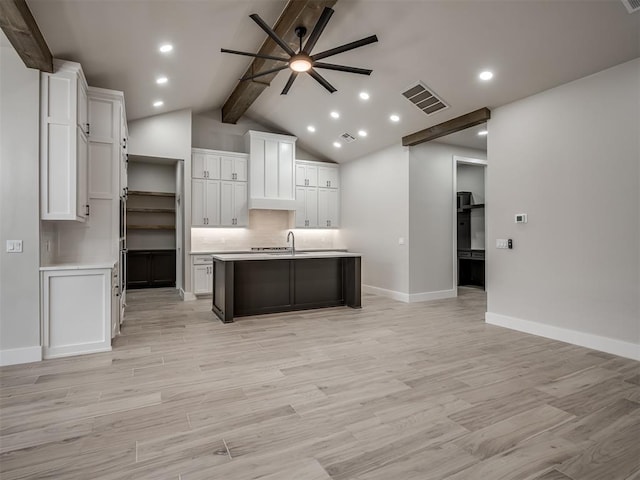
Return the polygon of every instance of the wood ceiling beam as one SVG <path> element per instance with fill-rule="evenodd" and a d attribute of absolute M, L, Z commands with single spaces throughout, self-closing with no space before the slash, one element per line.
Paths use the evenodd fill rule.
<path fill-rule="evenodd" d="M 325 7 L 332 7 L 338 0 L 290 0 L 273 28 L 278 35 L 296 51 L 299 47 L 299 41 L 295 33 L 295 27 L 303 25 L 311 32 Z M 239 82 L 229 96 L 222 108 L 222 122 L 235 124 L 248 109 L 275 77 L 277 73 L 260 77 L 257 81 L 248 80 Z M 282 62 L 255 58 L 242 77 L 247 76 L 282 65 Z M 258 53 L 265 55 L 287 56 L 282 49 L 268 36 Z M 256 24 L 250 27 L 258 28 Z"/>
<path fill-rule="evenodd" d="M 0 0 L 0 26 L 16 51 L 28 68 L 34 68 L 46 72 L 53 73 L 53 60 L 51 52 L 32 14 L 27 5 L 25 0 Z"/>
<path fill-rule="evenodd" d="M 413 146 L 447 135 L 484 123 L 491 118 L 491 111 L 485 107 L 434 126 L 414 133 L 406 136 L 402 138 L 402 146 Z"/>

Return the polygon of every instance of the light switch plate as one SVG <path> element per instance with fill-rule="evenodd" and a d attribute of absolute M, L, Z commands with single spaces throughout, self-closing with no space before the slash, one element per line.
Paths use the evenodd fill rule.
<path fill-rule="evenodd" d="M 501 249 L 507 249 L 508 247 L 508 240 L 506 239 L 496 239 L 496 248 Z"/>
<path fill-rule="evenodd" d="M 6 243 L 6 252 L 11 253 L 22 253 L 23 249 L 23 244 L 22 240 L 7 240 Z"/>
<path fill-rule="evenodd" d="M 398 244 L 401 245 L 405 245 L 405 239 L 404 237 L 400 237 L 398 240 Z"/>

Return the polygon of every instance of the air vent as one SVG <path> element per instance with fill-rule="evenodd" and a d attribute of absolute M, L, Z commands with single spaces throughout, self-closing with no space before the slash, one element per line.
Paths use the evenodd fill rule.
<path fill-rule="evenodd" d="M 340 137 L 345 143 L 350 143 L 356 140 L 356 138 L 352 135 L 348 133 L 344 132 L 346 133 L 341 134 Z"/>
<path fill-rule="evenodd" d="M 623 5 L 624 4 L 630 14 L 638 11 L 640 11 L 640 0 L 622 0 Z"/>
<path fill-rule="evenodd" d="M 426 114 L 431 115 L 448 107 L 448 105 L 422 82 L 418 82 L 417 84 L 411 87 L 402 94 L 404 96 Z M 629 0 L 632 1 L 640 1 L 640 0 Z"/>

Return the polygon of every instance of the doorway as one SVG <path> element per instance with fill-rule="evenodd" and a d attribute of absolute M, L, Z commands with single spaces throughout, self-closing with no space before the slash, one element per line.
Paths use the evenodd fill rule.
<path fill-rule="evenodd" d="M 454 199 L 455 231 L 453 236 L 454 242 L 454 278 L 456 287 L 466 287 L 485 288 L 485 240 L 486 236 L 485 223 L 486 207 L 485 194 L 486 160 L 453 155 L 454 171 Z"/>

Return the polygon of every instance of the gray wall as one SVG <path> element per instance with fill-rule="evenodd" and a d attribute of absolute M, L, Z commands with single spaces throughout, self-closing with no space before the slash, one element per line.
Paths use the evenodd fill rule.
<path fill-rule="evenodd" d="M 341 242 L 351 250 L 363 253 L 363 284 L 405 295 L 409 292 L 408 264 L 409 260 L 408 244 L 409 236 L 409 195 L 407 186 L 409 182 L 409 158 L 408 149 L 397 145 L 356 160 L 341 165 Z M 405 239 L 405 245 L 399 245 L 398 241 L 400 237 Z"/>
<path fill-rule="evenodd" d="M 249 153 L 246 148 L 244 136 L 247 131 L 252 130 L 274 133 L 283 133 L 273 131 L 267 127 L 256 122 L 246 117 L 242 117 L 237 124 L 227 124 L 221 122 L 221 114 L 220 110 L 214 110 L 195 115 L 193 115 L 192 124 L 192 144 L 194 148 L 201 148 L 243 153 Z M 312 160 L 323 161 L 323 159 L 315 156 L 296 145 L 296 158 L 303 160 Z"/>
<path fill-rule="evenodd" d="M 486 159 L 486 152 L 434 142 L 429 142 L 410 148 L 409 159 L 409 221 L 410 240 L 409 244 L 410 266 L 409 276 L 412 294 L 426 294 L 439 295 L 434 292 L 447 292 L 454 293 L 453 258 L 453 181 L 454 155 L 482 159 Z"/>
<path fill-rule="evenodd" d="M 529 327 L 549 336 L 563 336 L 564 340 L 591 344 L 595 348 L 627 348 L 640 357 L 640 233 L 639 165 L 640 161 L 640 58 L 494 110 L 489 125 L 488 149 L 490 160 L 487 183 L 490 205 L 488 212 L 488 245 L 495 245 L 495 238 L 513 238 L 514 250 L 488 249 L 488 321 L 506 323 L 522 330 L 524 321 L 536 322 Z M 519 225 L 514 223 L 515 213 L 529 213 L 529 224 Z"/>
<path fill-rule="evenodd" d="M 27 68 L 0 31 L 0 284 L 0 364 L 7 364 L 39 360 L 41 355 L 39 306 L 39 71 Z M 23 254 L 6 253 L 5 245 L 7 239 L 19 239 L 23 241 Z"/>

